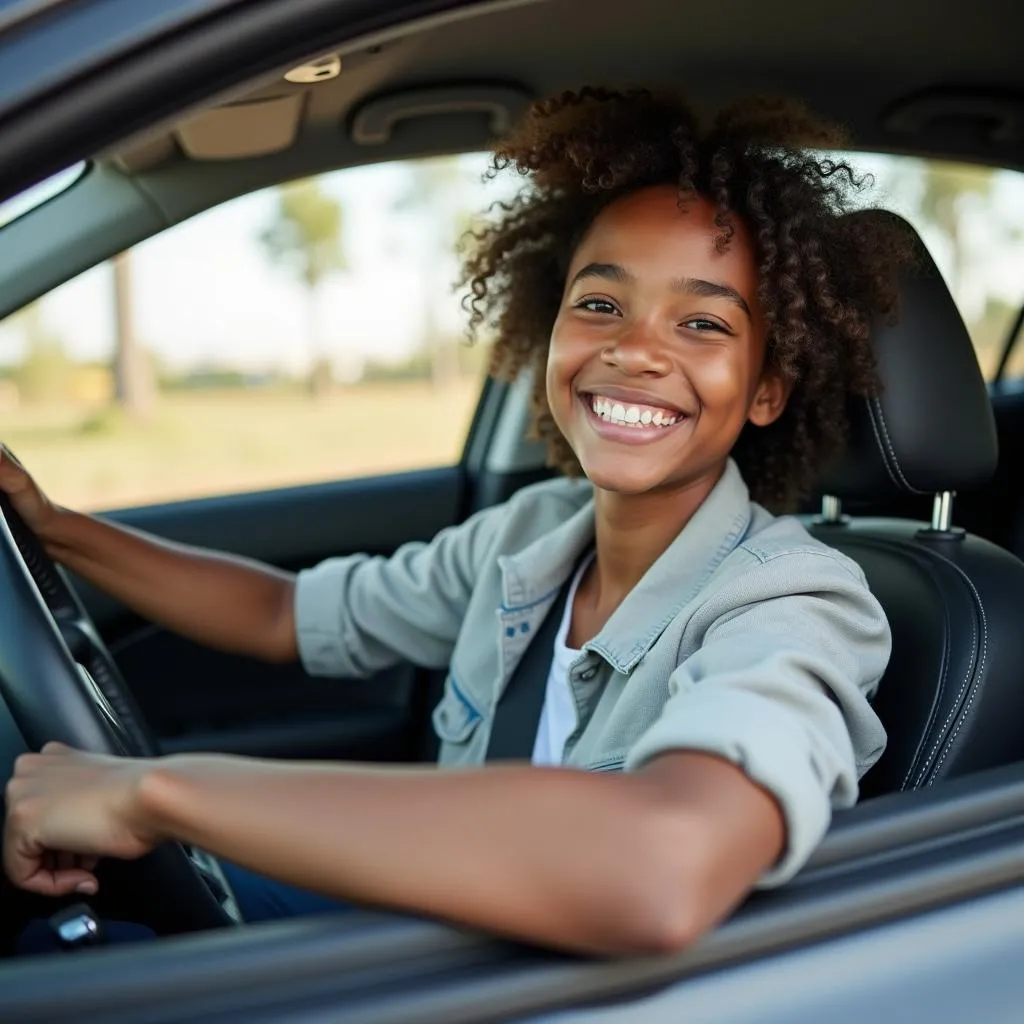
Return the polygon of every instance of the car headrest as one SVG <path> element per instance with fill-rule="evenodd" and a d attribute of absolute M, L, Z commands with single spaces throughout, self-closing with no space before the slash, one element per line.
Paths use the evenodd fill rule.
<path fill-rule="evenodd" d="M 874 398 L 858 398 L 851 403 L 849 441 L 846 452 L 825 471 L 819 492 L 854 501 L 871 501 L 897 494 L 933 494 L 943 491 L 969 490 L 983 485 L 995 472 L 998 456 L 996 428 L 990 400 L 968 331 L 940 272 L 912 227 L 902 218 L 887 211 L 869 210 L 848 214 L 854 217 L 882 217 L 898 221 L 917 242 L 920 252 L 917 264 L 903 272 L 899 290 L 898 323 L 877 322 L 872 331 L 872 342 L 882 391 Z"/>

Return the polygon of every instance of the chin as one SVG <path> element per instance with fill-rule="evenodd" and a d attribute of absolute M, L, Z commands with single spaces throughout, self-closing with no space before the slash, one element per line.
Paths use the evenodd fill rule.
<path fill-rule="evenodd" d="M 661 477 L 649 472 L 630 471 L 622 466 L 585 466 L 584 473 L 593 486 L 602 490 L 627 496 L 644 494 L 660 488 L 665 482 Z"/>

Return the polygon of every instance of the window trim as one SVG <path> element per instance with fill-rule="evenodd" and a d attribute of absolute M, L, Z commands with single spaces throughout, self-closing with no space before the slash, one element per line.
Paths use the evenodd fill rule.
<path fill-rule="evenodd" d="M 64 170 L 51 175 L 0 203 L 0 233 L 27 215 L 44 207 L 54 200 L 66 194 L 80 184 L 93 168 L 92 161 L 78 161 Z M 10 216 L 6 215 L 10 209 L 14 211 Z"/>

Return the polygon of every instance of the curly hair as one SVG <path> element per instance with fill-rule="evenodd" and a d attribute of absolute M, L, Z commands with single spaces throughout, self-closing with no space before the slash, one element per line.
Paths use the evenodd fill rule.
<path fill-rule="evenodd" d="M 513 200 L 493 205 L 489 222 L 464 239 L 463 275 L 471 334 L 494 332 L 491 374 L 506 381 L 533 369 L 533 437 L 547 443 L 549 464 L 572 476 L 582 473 L 578 461 L 554 422 L 545 394 L 545 368 L 551 331 L 558 312 L 570 260 L 596 216 L 615 199 L 649 186 L 673 184 L 682 200 L 696 193 L 716 204 L 719 248 L 730 245 L 734 215 L 744 220 L 754 243 L 766 337 L 766 360 L 793 385 L 784 413 L 770 427 L 745 426 L 732 452 L 756 501 L 780 512 L 807 496 L 822 465 L 842 449 L 848 433 L 848 396 L 873 394 L 879 389 L 868 331 L 873 318 L 895 315 L 897 268 L 913 256 L 910 239 L 888 219 L 846 216 L 871 177 L 859 177 L 846 162 L 822 157 L 813 151 L 843 145 L 842 133 L 791 102 L 759 100 L 727 109 L 705 131 L 682 99 L 645 90 L 615 92 L 590 87 L 534 104 L 518 127 L 496 147 L 488 178 L 512 168 L 529 181 Z"/>

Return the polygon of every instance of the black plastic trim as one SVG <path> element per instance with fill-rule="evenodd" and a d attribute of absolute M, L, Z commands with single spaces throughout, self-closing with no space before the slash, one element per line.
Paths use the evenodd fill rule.
<path fill-rule="evenodd" d="M 462 521 L 469 517 L 479 506 L 476 500 L 479 484 L 483 476 L 486 455 L 492 440 L 508 390 L 507 384 L 498 381 L 488 374 L 484 377 L 479 398 L 472 418 L 459 464 L 462 477 L 457 521 Z"/>
<path fill-rule="evenodd" d="M 506 472 L 484 471 L 475 482 L 472 511 L 498 504 L 507 500 L 524 487 L 550 479 L 556 475 L 556 471 L 546 466 L 535 469 Z"/>
<path fill-rule="evenodd" d="M 508 385 L 488 375 L 484 379 L 479 402 L 471 423 L 463 453 L 462 462 L 472 473 L 479 473 L 482 469 L 508 390 Z"/>
<path fill-rule="evenodd" d="M 500 502 L 504 497 L 496 498 L 488 493 L 488 483 L 492 475 L 487 470 L 487 458 L 504 409 L 510 393 L 509 384 L 488 377 L 486 386 L 482 393 L 463 455 L 462 463 L 466 476 L 466 493 L 461 510 L 462 519 L 481 509 Z"/>
<path fill-rule="evenodd" d="M 216 752 L 266 758 L 311 760 L 318 756 L 354 758 L 353 751 L 358 752 L 362 761 L 370 761 L 372 753 L 395 746 L 394 738 L 402 736 L 406 729 L 407 714 L 403 708 L 357 708 L 351 714 L 311 721 L 305 719 L 292 722 L 244 724 L 236 727 L 221 728 L 208 732 L 195 732 L 159 741 L 162 752 L 169 754 Z"/>
<path fill-rule="evenodd" d="M 291 563 L 338 548 L 337 533 L 343 533 L 348 550 L 373 552 L 392 549 L 396 535 L 406 539 L 428 539 L 451 520 L 452 497 L 460 472 L 457 464 L 433 468 L 379 475 L 114 510 L 104 513 L 105 517 L 182 542 L 242 550 L 258 558 L 265 549 L 276 552 L 276 561 Z M 416 534 L 395 526 L 410 523 L 407 513 L 397 506 L 403 494 L 417 498 Z M 393 508 L 393 518 L 380 514 L 390 504 Z M 219 536 L 211 536 L 211 522 L 218 524 Z M 283 544 L 283 538 L 295 538 L 291 544 Z M 321 524 L 319 529 L 311 532 L 310 526 Z"/>
<path fill-rule="evenodd" d="M 1022 304 L 1005 338 L 998 365 L 989 384 L 997 384 L 1001 382 L 1004 376 L 1008 363 L 1024 328 L 1024 304 Z"/>

